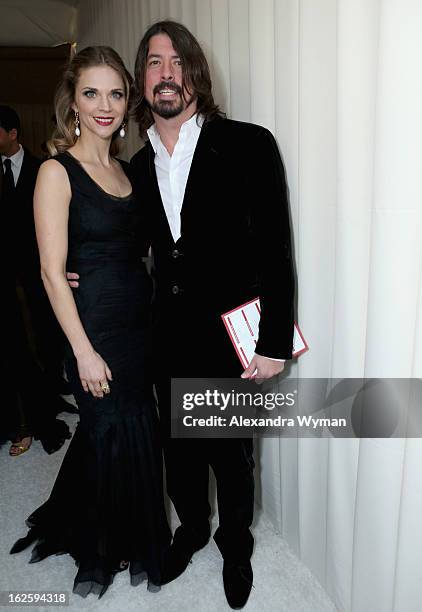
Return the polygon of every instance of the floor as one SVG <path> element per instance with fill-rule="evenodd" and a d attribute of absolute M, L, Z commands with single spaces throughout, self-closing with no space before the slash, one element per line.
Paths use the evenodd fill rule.
<path fill-rule="evenodd" d="M 47 499 L 69 442 L 59 451 L 51 455 L 46 455 L 39 441 L 34 441 L 30 450 L 20 457 L 12 458 L 8 455 L 9 445 L 1 446 L 0 454 L 0 591 L 21 591 L 40 590 L 50 592 L 67 591 L 70 603 L 65 609 L 70 612 L 78 610 L 125 611 L 178 612 L 189 610 L 196 612 L 221 612 L 230 610 L 225 598 L 222 581 L 222 559 L 213 540 L 203 549 L 194 555 L 192 562 L 182 576 L 156 593 L 147 592 L 145 583 L 133 588 L 130 584 L 128 572 L 119 573 L 101 600 L 90 594 L 85 600 L 71 592 L 76 567 L 72 558 L 68 555 L 49 557 L 41 562 L 28 565 L 32 546 L 19 554 L 9 555 L 10 548 L 15 541 L 26 534 L 27 528 L 24 522 L 31 512 Z M 256 545 L 252 560 L 254 572 L 254 586 L 244 612 L 335 612 L 335 607 L 321 586 L 311 573 L 290 550 L 287 544 L 275 532 L 269 521 L 258 510 L 256 524 L 253 529 Z M 65 413 L 60 415 L 74 431 L 78 416 Z M 52 610 L 52 606 L 27 606 L 27 610 Z M 171 514 L 172 527 L 178 524 L 176 517 Z M 1 606 L 1 610 L 11 610 L 17 607 Z"/>

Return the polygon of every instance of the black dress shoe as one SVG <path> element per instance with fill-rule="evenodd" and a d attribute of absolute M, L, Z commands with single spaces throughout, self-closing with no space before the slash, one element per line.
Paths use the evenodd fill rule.
<path fill-rule="evenodd" d="M 178 534 L 179 527 L 175 534 L 173 541 L 167 552 L 167 553 L 164 563 L 162 583 L 163 585 L 172 581 L 181 575 L 187 567 L 194 553 L 203 548 L 207 543 L 209 538 L 201 541 L 194 542 L 189 538 L 184 536 L 181 530 Z"/>
<path fill-rule="evenodd" d="M 229 606 L 233 609 L 239 609 L 243 608 L 247 601 L 253 584 L 253 572 L 251 564 L 249 560 L 242 563 L 237 563 L 225 561 L 223 568 L 223 580 L 225 593 Z"/>

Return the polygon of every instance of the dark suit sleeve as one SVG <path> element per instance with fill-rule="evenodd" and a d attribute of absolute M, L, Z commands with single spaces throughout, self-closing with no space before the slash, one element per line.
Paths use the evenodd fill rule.
<path fill-rule="evenodd" d="M 253 166 L 251 170 L 252 182 L 251 227 L 256 248 L 257 265 L 259 284 L 259 294 L 261 306 L 261 317 L 259 329 L 259 337 L 256 347 L 256 353 L 270 358 L 291 359 L 292 353 L 294 322 L 294 277 L 292 257 L 291 235 L 287 188 L 283 163 L 275 139 L 269 131 L 263 128 L 256 136 L 253 151 Z"/>
<path fill-rule="evenodd" d="M 14 260 L 16 264 L 16 271 L 22 282 L 26 283 L 29 279 L 33 282 L 39 282 L 41 287 L 39 255 L 38 247 L 36 237 L 33 207 L 33 196 L 38 172 L 41 162 L 28 151 L 24 148 L 24 155 L 21 170 L 14 194 L 14 204 L 12 214 L 11 212 L 15 238 L 14 244 L 15 254 Z"/>

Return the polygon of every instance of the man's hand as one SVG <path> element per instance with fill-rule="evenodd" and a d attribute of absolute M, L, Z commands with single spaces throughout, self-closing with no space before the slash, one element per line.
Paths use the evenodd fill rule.
<path fill-rule="evenodd" d="M 79 275 L 76 273 L 71 272 L 67 272 L 66 275 L 68 281 L 71 288 L 77 288 L 79 287 L 79 283 L 76 281 L 79 280 Z"/>
<path fill-rule="evenodd" d="M 256 370 L 256 376 L 255 380 L 259 385 L 264 380 L 272 377 L 282 372 L 284 368 L 285 362 L 276 360 L 255 354 L 249 365 L 245 370 L 241 376 L 241 378 L 251 378 Z"/>

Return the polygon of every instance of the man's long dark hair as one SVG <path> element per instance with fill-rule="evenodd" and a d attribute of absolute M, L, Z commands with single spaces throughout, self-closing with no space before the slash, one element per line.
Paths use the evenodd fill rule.
<path fill-rule="evenodd" d="M 197 103 L 197 111 L 205 117 L 206 122 L 218 116 L 225 116 L 214 101 L 212 93 L 212 86 L 209 68 L 206 58 L 197 40 L 184 25 L 170 20 L 166 20 L 155 23 L 146 31 L 139 45 L 135 65 L 135 93 L 133 113 L 138 124 L 141 137 L 145 137 L 145 132 L 154 122 L 150 107 L 144 95 L 146 64 L 150 39 L 157 34 L 166 34 L 172 42 L 174 48 L 182 61 L 183 81 L 183 86 L 191 92 Z"/>

